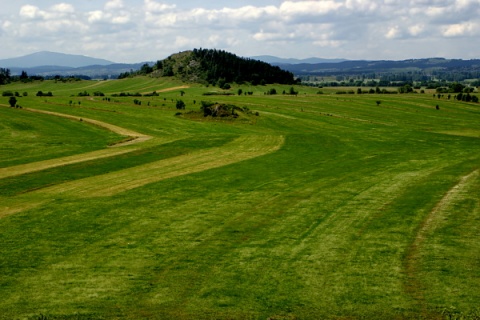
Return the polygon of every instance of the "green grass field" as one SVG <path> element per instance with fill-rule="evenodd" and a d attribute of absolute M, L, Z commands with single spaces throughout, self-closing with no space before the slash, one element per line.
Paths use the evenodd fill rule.
<path fill-rule="evenodd" d="M 9 108 L 6 96 L 0 105 L 0 319 L 480 319 L 480 105 L 433 98 L 432 94 L 387 95 L 338 95 L 333 91 L 298 86 L 299 96 L 263 95 L 271 88 L 288 92 L 289 86 L 236 86 L 230 90 L 235 94 L 239 88 L 254 95 L 203 96 L 219 89 L 165 79 L 137 78 L 114 81 L 42 82 L 1 86 L 0 90 L 28 94 L 17 99 L 22 109 Z M 186 102 L 186 112 L 199 110 L 201 100 L 238 105 L 259 113 L 237 119 L 214 120 L 174 115 L 177 98 Z M 121 92 L 147 94 L 156 91 L 157 97 L 110 97 Z M 36 97 L 37 91 L 52 92 L 54 97 Z M 111 101 L 92 95 L 94 91 L 104 92 Z M 92 96 L 78 97 L 85 90 Z"/>

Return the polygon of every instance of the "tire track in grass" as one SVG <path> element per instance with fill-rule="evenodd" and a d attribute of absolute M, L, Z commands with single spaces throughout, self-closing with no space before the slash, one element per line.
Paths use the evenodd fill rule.
<path fill-rule="evenodd" d="M 462 177 L 458 183 L 446 193 L 443 197 L 430 212 L 421 223 L 414 239 L 407 252 L 404 264 L 406 275 L 405 290 L 420 306 L 424 314 L 427 315 L 427 306 L 424 295 L 424 287 L 421 280 L 418 276 L 419 270 L 420 269 L 419 264 L 422 258 L 421 250 L 429 232 L 435 228 L 435 224 L 441 216 L 441 212 L 447 209 L 457 198 L 460 195 L 479 177 L 479 171 L 478 169 Z"/>

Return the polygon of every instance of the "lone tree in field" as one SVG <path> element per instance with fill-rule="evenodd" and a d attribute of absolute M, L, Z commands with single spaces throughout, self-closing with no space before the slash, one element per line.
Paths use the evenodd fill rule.
<path fill-rule="evenodd" d="M 379 100 L 376 101 L 377 106 L 379 106 L 381 103 L 381 101 Z"/>
<path fill-rule="evenodd" d="M 180 110 L 184 110 L 186 106 L 184 102 L 181 100 L 177 100 L 176 105 L 176 109 Z"/>
<path fill-rule="evenodd" d="M 9 103 L 12 108 L 16 107 L 17 99 L 13 96 L 12 95 L 9 99 Z"/>

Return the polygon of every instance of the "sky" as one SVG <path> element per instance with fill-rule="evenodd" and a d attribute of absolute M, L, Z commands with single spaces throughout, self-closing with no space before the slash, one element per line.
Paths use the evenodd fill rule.
<path fill-rule="evenodd" d="M 204 0 L 200 1 L 188 0 L 179 1 L 161 0 L 2 0 L 0 11 L 0 59 L 17 57 L 40 51 L 50 51 L 101 58 L 121 63 L 131 63 L 161 60 L 174 53 L 195 48 L 222 49 L 244 57 L 263 55 L 272 55 L 284 58 L 337 58 L 371 60 L 398 60 L 435 57 L 470 59 L 480 58 L 480 0 L 242 0 L 220 1 Z"/>

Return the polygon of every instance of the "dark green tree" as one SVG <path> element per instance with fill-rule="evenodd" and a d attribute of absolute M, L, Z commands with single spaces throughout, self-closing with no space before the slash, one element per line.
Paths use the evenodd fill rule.
<path fill-rule="evenodd" d="M 12 95 L 9 99 L 9 103 L 12 108 L 16 107 L 17 99 L 13 96 Z"/>
<path fill-rule="evenodd" d="M 11 78 L 10 70 L 5 68 L 0 68 L 0 85 L 2 85 L 6 84 L 10 82 Z"/>
<path fill-rule="evenodd" d="M 180 110 L 184 110 L 186 106 L 184 102 L 185 101 L 179 100 L 177 100 L 176 105 L 176 109 Z"/>
<path fill-rule="evenodd" d="M 21 76 L 20 74 L 19 78 L 22 82 L 26 82 L 29 78 L 28 75 L 26 71 L 22 71 Z"/>
<path fill-rule="evenodd" d="M 461 93 L 465 87 L 465 86 L 457 82 L 455 82 L 449 85 L 449 87 L 451 92 L 456 93 Z"/>
<path fill-rule="evenodd" d="M 153 68 L 151 67 L 146 63 L 144 64 L 143 64 L 140 70 L 140 74 L 145 75 L 153 72 Z"/>

